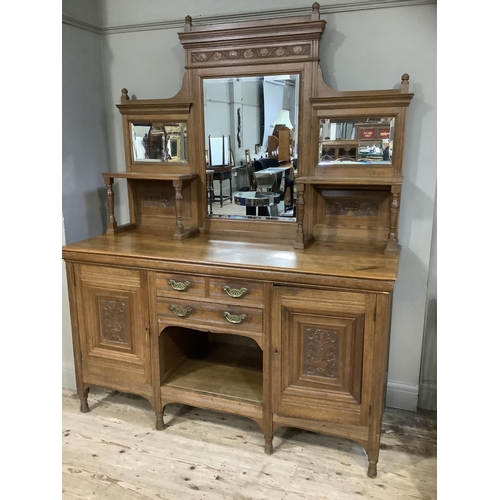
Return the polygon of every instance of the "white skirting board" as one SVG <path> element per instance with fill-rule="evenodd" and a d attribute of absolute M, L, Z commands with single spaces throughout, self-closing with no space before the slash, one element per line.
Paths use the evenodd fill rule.
<path fill-rule="evenodd" d="M 418 403 L 418 399 L 419 387 L 416 385 L 396 381 L 388 380 L 387 385 L 386 407 L 416 411 Z"/>
<path fill-rule="evenodd" d="M 76 390 L 75 368 L 73 363 L 64 363 L 63 361 L 62 368 L 62 388 L 65 389 Z"/>

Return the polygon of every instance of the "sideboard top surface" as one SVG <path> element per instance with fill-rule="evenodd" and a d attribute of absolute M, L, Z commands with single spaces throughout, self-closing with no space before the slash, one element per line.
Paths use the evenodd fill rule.
<path fill-rule="evenodd" d="M 269 237 L 265 240 L 238 241 L 238 238 L 218 237 L 214 235 L 200 234 L 185 241 L 174 241 L 169 235 L 153 231 L 141 231 L 137 230 L 114 235 L 105 235 L 66 245 L 63 249 L 63 258 L 67 260 L 90 261 L 108 263 L 130 261 L 130 265 L 140 267 L 164 268 L 167 263 L 171 270 L 175 270 L 175 264 L 204 266 L 208 269 L 226 268 L 243 269 L 258 272 L 269 271 L 349 278 L 393 281 L 397 278 L 399 255 L 388 256 L 383 254 L 383 248 L 376 251 L 371 247 L 362 247 L 352 244 L 313 244 L 304 250 L 294 250 L 289 241 L 269 243 Z"/>

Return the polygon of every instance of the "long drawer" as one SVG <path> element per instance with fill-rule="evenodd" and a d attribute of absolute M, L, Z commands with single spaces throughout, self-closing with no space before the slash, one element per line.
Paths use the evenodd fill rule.
<path fill-rule="evenodd" d="M 227 304 L 204 302 L 185 299 L 165 297 L 157 297 L 157 311 L 159 323 L 165 325 L 176 325 L 203 329 L 209 331 L 221 331 L 234 333 L 245 332 L 256 334 L 261 334 L 263 330 L 263 312 L 261 308 L 254 308 L 243 305 Z"/>

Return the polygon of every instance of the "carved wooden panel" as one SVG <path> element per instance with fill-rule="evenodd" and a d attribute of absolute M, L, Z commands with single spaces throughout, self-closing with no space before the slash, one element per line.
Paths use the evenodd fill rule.
<path fill-rule="evenodd" d="M 165 229 L 174 227 L 176 222 L 175 201 L 176 195 L 174 187 L 171 182 L 163 182 L 146 180 L 134 181 L 134 193 L 136 209 L 135 220 L 138 227 Z M 189 184 L 182 187 L 182 221 L 188 227 L 192 219 L 191 206 L 191 188 Z"/>
<path fill-rule="evenodd" d="M 365 217 L 378 218 L 379 204 L 378 200 L 368 200 L 357 197 L 351 197 L 338 201 L 328 199 L 326 202 L 326 206 L 325 215 L 330 216 Z"/>
<path fill-rule="evenodd" d="M 375 243 L 385 244 L 389 233 L 390 219 L 390 190 L 385 189 L 318 189 L 319 193 L 317 211 L 317 222 L 313 229 L 313 235 L 319 241 L 354 242 Z"/>
<path fill-rule="evenodd" d="M 106 385 L 111 380 L 117 380 L 121 383 L 127 380 L 133 383 L 144 383 L 150 379 L 147 288 L 145 271 L 88 265 L 80 265 L 76 267 L 77 285 L 78 313 L 79 319 L 84 373 L 95 383 L 100 382 Z"/>
<path fill-rule="evenodd" d="M 313 375 L 325 377 L 338 378 L 338 331 L 330 329 L 305 327 L 304 330 L 304 373 L 308 375 Z"/>
<path fill-rule="evenodd" d="M 274 319 L 272 336 L 275 347 L 273 378 L 276 407 L 273 411 L 280 414 L 302 418 L 321 418 L 341 422 L 360 422 L 363 404 L 364 346 L 374 327 L 367 294 L 351 292 L 283 288 L 275 289 L 277 308 Z"/>
<path fill-rule="evenodd" d="M 241 60 L 246 63 L 251 61 L 264 62 L 268 59 L 279 58 L 277 59 L 297 58 L 297 56 L 310 56 L 311 52 L 311 43 L 284 45 L 274 46 L 257 46 L 249 48 L 236 48 L 228 50 L 218 50 L 194 52 L 191 53 L 191 62 L 195 65 L 198 63 L 215 63 L 221 61 Z"/>
<path fill-rule="evenodd" d="M 377 191 L 355 190 L 340 190 L 322 189 L 321 194 L 324 200 L 324 212 L 325 220 L 342 219 L 342 223 L 348 223 L 347 219 L 353 218 L 370 219 L 372 220 L 364 223 L 372 223 L 376 222 L 384 224 L 384 227 L 388 227 L 388 220 L 385 220 L 387 214 L 388 192 L 381 190 Z"/>
<path fill-rule="evenodd" d="M 127 319 L 127 311 L 128 301 L 100 298 L 101 328 L 101 336 L 104 341 L 116 342 L 118 343 L 127 344 L 129 336 L 129 327 Z"/>

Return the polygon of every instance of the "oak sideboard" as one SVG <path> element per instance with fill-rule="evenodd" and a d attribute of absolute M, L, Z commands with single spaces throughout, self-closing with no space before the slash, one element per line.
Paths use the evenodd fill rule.
<path fill-rule="evenodd" d="M 107 190 L 108 219 L 105 234 L 62 247 L 67 270 L 77 390 L 83 412 L 89 411 L 87 396 L 92 385 L 140 395 L 151 403 L 157 430 L 164 430 L 164 406 L 174 402 L 244 416 L 260 424 L 265 453 L 273 452 L 273 437 L 278 427 L 289 426 L 347 438 L 358 442 L 367 452 L 369 477 L 376 477 L 385 397 L 392 297 L 398 270 L 400 248 L 398 238 L 406 112 L 412 97 L 406 73 L 397 89 L 343 92 L 330 89 L 322 80 L 318 56 L 319 42 L 325 26 L 315 2 L 311 15 L 195 27 L 189 15 L 179 37 L 186 54 L 186 70 L 182 87 L 176 96 L 166 99 L 132 99 L 124 88 L 118 108 L 122 119 L 125 154 L 125 170 L 102 173 Z M 222 130 L 209 95 L 228 86 L 234 95 L 248 88 L 260 88 L 271 80 L 284 93 L 279 108 L 296 99 L 289 107 L 293 127 L 286 127 L 288 153 L 295 161 L 270 170 L 270 174 L 292 172 L 293 211 L 286 213 L 276 206 L 273 215 L 249 215 L 219 193 L 221 204 L 235 212 L 218 214 L 219 203 L 212 208 L 211 164 L 207 159 L 207 143 L 213 147 L 211 128 Z M 362 122 L 367 130 L 383 130 L 391 156 L 382 160 L 375 143 L 372 157 L 324 158 L 322 141 L 348 141 L 355 148 L 372 146 L 356 143 L 353 131 Z M 247 132 L 251 118 L 242 96 L 233 108 L 235 120 L 228 130 L 238 133 L 224 162 L 232 173 L 253 148 Z M 129 222 L 119 225 L 114 212 L 114 179 L 125 179 L 128 194 Z M 278 200 L 285 181 L 270 186 L 273 200 Z M 253 197 L 265 199 L 270 193 L 248 185 Z"/>

